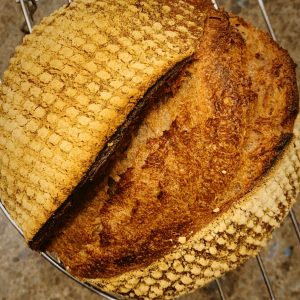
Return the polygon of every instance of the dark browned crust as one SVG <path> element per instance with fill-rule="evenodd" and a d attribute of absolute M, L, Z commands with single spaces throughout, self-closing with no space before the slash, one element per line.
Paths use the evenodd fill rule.
<path fill-rule="evenodd" d="M 80 182 L 63 204 L 59 207 L 39 230 L 31 241 L 29 241 L 29 246 L 34 250 L 40 250 L 44 249 L 50 238 L 59 228 L 65 221 L 65 217 L 70 212 L 80 196 L 86 194 L 94 184 L 99 184 L 117 156 L 124 151 L 130 142 L 131 136 L 145 116 L 151 105 L 152 105 L 161 98 L 160 94 L 170 92 L 169 87 L 174 85 L 174 83 L 179 75 L 185 67 L 193 61 L 193 56 L 191 56 L 178 63 L 169 71 L 163 76 L 151 87 L 147 91 L 143 97 L 142 97 L 123 123 L 109 139 L 101 151 L 100 151 L 95 160 Z"/>
<path fill-rule="evenodd" d="M 277 144 L 273 147 L 274 155 L 269 161 L 266 161 L 263 167 L 262 174 L 256 181 L 258 182 L 264 178 L 264 176 L 266 176 L 275 165 L 277 161 L 279 161 L 282 156 L 283 155 L 286 148 L 290 143 L 292 140 L 294 135 L 291 133 L 284 133 L 286 134 L 282 134 Z"/>
<path fill-rule="evenodd" d="M 116 276 L 127 271 L 144 267 L 171 251 L 178 244 L 177 240 L 179 236 L 189 237 L 206 226 L 209 222 L 229 209 L 268 175 L 269 171 L 280 158 L 292 137 L 292 131 L 298 105 L 298 95 L 295 77 L 295 65 L 284 50 L 271 40 L 269 36 L 255 29 L 241 19 L 229 16 L 223 11 L 212 13 L 207 20 L 203 40 L 196 55 L 197 61 L 182 74 L 180 79 L 190 82 L 191 74 L 201 73 L 201 84 L 206 93 L 204 97 L 206 102 L 201 102 L 200 110 L 207 109 L 208 117 L 204 115 L 204 124 L 199 123 L 195 128 L 189 126 L 198 119 L 192 117 L 197 109 L 179 105 L 179 115 L 161 136 L 147 140 L 147 150 L 149 154 L 141 169 L 132 167 L 121 173 L 119 182 L 103 182 L 86 196 L 90 202 L 80 213 L 69 220 L 61 232 L 57 235 L 48 249 L 57 253 L 60 258 L 76 276 L 84 278 L 102 278 Z M 150 202 L 151 186 L 144 185 L 145 195 L 138 193 L 142 190 L 139 184 L 140 176 L 156 180 L 155 176 L 161 173 L 165 176 L 159 183 L 159 191 Z M 187 170 L 181 176 L 175 169 L 164 173 L 165 165 L 169 166 L 170 159 Z M 175 199 L 171 193 L 179 183 L 184 192 Z M 189 186 L 189 182 L 197 177 L 205 178 L 196 186 Z M 189 97 L 195 97 L 187 84 L 186 93 Z M 83 258 L 81 251 L 87 244 L 91 243 Z M 272 96 L 275 91 L 278 95 L 274 104 Z M 210 147 L 207 153 L 201 153 L 202 149 L 206 147 Z M 256 48 L 258 44 L 263 45 L 260 53 Z M 199 63 L 198 72 L 192 68 Z M 191 201 L 189 197 L 196 197 L 196 201 Z M 253 66 L 254 70 L 248 70 L 249 65 Z M 197 144 L 201 138 L 204 144 Z M 226 105 L 224 99 L 232 103 Z M 99 222 L 95 218 L 101 218 L 99 230 Z M 135 197 L 140 201 L 132 202 Z M 220 211 L 212 212 L 217 207 Z M 184 200 L 185 193 L 189 195 Z M 186 176 L 190 172 L 192 177 Z M 226 171 L 222 174 L 223 167 Z"/>

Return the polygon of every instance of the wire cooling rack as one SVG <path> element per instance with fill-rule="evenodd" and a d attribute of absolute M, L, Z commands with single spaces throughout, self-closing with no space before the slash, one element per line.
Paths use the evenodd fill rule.
<path fill-rule="evenodd" d="M 60 262 L 48 253 L 44 252 L 40 254 L 54 266 L 70 278 L 82 286 L 87 288 L 98 295 L 108 300 L 120 300 L 124 298 L 122 297 L 105 292 L 98 289 L 86 283 L 80 281 L 74 277 L 70 274 L 68 272 Z M 16 0 L 16 2 L 20 4 L 24 17 L 24 23 L 22 27 L 22 31 L 26 33 L 31 33 L 33 24 L 33 15 L 37 8 L 37 0 Z M 259 269 L 263 279 L 270 298 L 272 300 L 277 300 L 270 280 L 262 258 L 259 253 L 256 258 L 257 262 L 257 266 Z M 257 4 L 259 7 L 269 32 L 273 39 L 273 40 L 278 41 L 277 39 L 271 23 L 263 0 L 257 0 Z M 296 215 L 292 208 L 289 213 L 290 218 L 295 231 L 295 236 L 300 244 L 300 230 Z M 11 218 L 9 214 L 4 206 L 0 200 L 0 208 L 11 223 L 22 236 L 24 235 L 21 230 Z M 223 288 L 222 283 L 219 279 L 214 280 L 221 300 L 226 300 L 227 298 Z M 218 0 L 211 0 L 213 3 L 216 9 L 218 9 Z M 73 0 L 66 0 L 67 3 L 71 3 Z"/>

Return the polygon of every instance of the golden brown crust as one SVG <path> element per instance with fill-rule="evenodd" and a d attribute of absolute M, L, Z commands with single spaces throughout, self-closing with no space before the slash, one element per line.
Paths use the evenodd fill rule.
<path fill-rule="evenodd" d="M 143 295 L 152 298 L 163 294 L 168 298 L 201 285 L 230 268 L 230 257 L 239 257 L 231 262 L 233 267 L 242 262 L 247 255 L 254 254 L 277 224 L 275 217 L 282 220 L 295 195 L 297 174 L 294 169 L 300 158 L 295 156 L 299 137 L 289 147 L 289 151 L 283 154 L 292 137 L 293 126 L 298 106 L 298 95 L 295 80 L 295 65 L 286 53 L 268 36 L 236 17 L 229 18 L 225 12 L 214 12 L 207 21 L 202 42 L 197 53 L 199 59 L 188 68 L 182 78 L 181 87 L 177 93 L 156 106 L 145 119 L 131 145 L 116 165 L 104 183 L 88 195 L 89 203 L 78 215 L 71 219 L 49 249 L 55 252 L 73 274 L 107 289 L 135 297 Z M 256 196 L 264 193 L 260 186 L 267 181 L 270 186 L 274 185 L 270 176 L 293 176 L 291 183 L 295 188 L 287 200 L 270 196 L 270 203 L 260 204 Z M 207 243 L 193 250 L 196 237 L 213 230 L 210 224 L 217 224 L 216 228 L 224 221 L 229 233 L 234 235 L 235 248 L 231 249 L 228 235 L 214 233 L 214 241 L 207 236 Z M 206 251 L 212 255 L 204 258 L 216 265 L 213 271 L 203 271 L 208 264 L 194 263 L 196 250 L 198 256 Z M 276 213 L 268 215 L 270 222 L 256 217 L 252 219 L 251 206 L 256 200 L 258 208 L 253 215 L 263 215 L 268 206 L 275 207 Z M 292 155 L 292 171 L 281 171 L 282 164 L 286 168 L 286 155 Z M 242 237 L 248 232 L 252 253 Z M 219 245 L 224 251 L 224 256 L 217 259 L 216 252 Z M 135 284 L 125 286 L 126 279 L 139 278 Z M 170 276 L 171 268 L 183 276 Z M 240 223 L 239 234 L 235 233 L 235 222 Z M 276 160 L 281 167 L 271 172 Z M 235 213 L 242 218 L 242 222 L 231 217 Z M 157 284 L 157 294 L 149 289 Z M 181 246 L 187 238 L 189 245 Z M 151 272 L 164 274 L 156 277 Z M 261 222 L 268 224 L 261 229 Z M 288 187 L 283 183 L 282 191 Z M 166 264 L 161 269 L 158 264 Z M 176 256 L 179 262 L 173 263 Z"/>

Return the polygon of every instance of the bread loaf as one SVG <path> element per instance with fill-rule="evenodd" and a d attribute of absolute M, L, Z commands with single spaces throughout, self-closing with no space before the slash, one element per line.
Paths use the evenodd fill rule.
<path fill-rule="evenodd" d="M 139 90 L 133 98 L 119 86 L 110 87 L 111 98 L 122 93 L 127 100 L 122 108 L 116 109 L 109 121 L 105 122 L 101 111 L 85 112 L 90 106 L 111 103 L 102 99 L 102 86 L 106 87 L 125 72 L 135 72 L 134 64 L 128 63 L 125 69 L 110 70 L 111 78 L 102 78 L 87 104 L 77 103 L 78 93 L 90 95 L 89 81 L 72 86 L 74 95 L 68 93 L 69 87 L 83 70 L 77 67 L 77 73 L 66 76 L 63 68 L 48 73 L 59 78 L 67 86 L 56 93 L 55 103 L 65 103 L 65 109 L 60 115 L 55 105 L 44 106 L 42 96 L 30 96 L 31 90 L 39 89 L 43 95 L 51 85 L 39 85 L 40 74 L 30 75 L 31 68 L 20 70 L 27 48 L 31 49 L 43 31 L 37 27 L 30 41 L 17 51 L 1 88 L 3 102 L 0 110 L 1 196 L 9 210 L 34 246 L 39 247 L 47 235 L 43 229 L 48 222 L 60 223 L 44 247 L 60 259 L 69 272 L 81 280 L 129 299 L 171 299 L 195 290 L 239 265 L 259 251 L 283 220 L 299 192 L 300 166 L 300 120 L 297 116 L 299 106 L 294 63 L 286 51 L 281 48 L 267 35 L 238 17 L 214 9 L 205 1 L 154 2 L 131 1 L 132 7 L 121 0 L 109 1 L 76 1 L 56 14 L 71 24 L 86 14 L 98 25 L 104 23 L 102 14 L 97 15 L 99 7 L 116 12 L 115 5 L 123 8 L 122 12 L 132 29 L 135 23 L 147 19 L 153 30 L 157 27 L 159 33 L 150 37 L 154 44 L 133 55 L 134 47 L 142 48 L 145 44 L 145 38 L 136 39 L 112 18 L 106 30 L 118 27 L 127 42 L 135 40 L 135 45 L 127 43 L 126 50 L 138 63 L 143 63 L 141 81 L 137 89 L 132 79 L 125 82 L 127 87 Z M 82 151 L 76 155 L 65 154 L 65 163 L 77 166 L 67 171 L 62 160 L 54 164 L 55 159 L 40 159 L 44 150 L 62 153 L 63 141 L 74 141 L 73 130 L 79 126 L 90 137 L 85 141 L 76 140 L 71 146 Z M 38 128 L 35 135 L 27 125 L 37 121 L 35 114 L 27 111 L 28 100 L 46 110 L 42 125 L 52 131 L 63 140 L 52 147 L 49 135 L 41 140 Z M 86 54 L 92 62 L 107 73 L 111 63 L 123 65 L 122 52 L 118 50 L 112 60 L 99 63 L 97 54 L 112 48 L 110 44 L 117 37 L 108 35 L 106 43 L 97 46 L 92 54 Z M 16 156 L 22 153 L 27 163 L 28 154 L 20 144 L 27 139 L 30 145 L 37 145 L 41 147 L 31 165 L 15 167 Z M 56 194 L 42 188 L 47 184 L 57 183 L 56 193 L 65 193 L 51 210 L 35 196 L 46 191 L 53 198 Z M 161 58 L 165 64 L 155 67 L 150 75 L 143 72 L 147 66 L 140 59 L 157 61 L 157 47 L 166 47 Z M 163 32 L 168 36 L 171 29 L 176 33 L 170 43 L 159 44 L 155 37 Z M 43 32 L 48 32 L 56 44 L 64 34 L 54 37 L 50 27 L 58 28 L 44 20 Z M 49 116 L 55 113 L 67 126 L 52 128 Z M 30 169 L 42 171 L 36 175 L 36 183 L 21 180 Z M 80 120 L 83 115 L 96 120 L 98 125 L 91 131 L 88 122 L 85 126 Z M 48 177 L 46 165 L 58 172 L 62 167 L 65 177 Z M 101 131 L 95 141 L 91 136 L 103 124 L 107 125 L 107 131 Z M 94 72 L 83 69 L 87 80 L 95 80 Z M 69 111 L 70 102 L 79 115 L 71 117 Z M 82 162 L 84 150 L 89 152 L 89 160 Z M 27 80 L 31 85 L 28 91 L 21 89 Z M 73 51 L 82 48 L 72 45 L 75 36 L 68 47 Z M 29 121 L 19 128 L 20 116 Z M 166 24 L 158 12 L 166 12 Z M 63 204 L 56 220 L 52 217 Z M 19 80 L 13 80 L 18 71 L 21 75 Z M 138 19 L 131 21 L 133 10 Z M 52 67 L 50 57 L 45 64 Z M 82 5 L 87 9 L 83 12 L 79 12 Z M 76 182 L 72 179 L 76 168 Z M 87 39 L 93 40 L 94 31 Z M 172 26 L 164 31 L 165 24 Z"/>

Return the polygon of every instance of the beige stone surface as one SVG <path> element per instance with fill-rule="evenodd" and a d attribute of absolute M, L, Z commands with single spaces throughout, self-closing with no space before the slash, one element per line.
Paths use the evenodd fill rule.
<path fill-rule="evenodd" d="M 0 216 L 0 300 L 29 299 L 100 299 L 95 295 L 74 283 L 54 268 L 37 254 L 27 249 L 25 243 L 1 213 Z M 278 299 L 300 299 L 300 286 L 299 282 L 300 270 L 300 245 L 297 241 L 289 219 L 287 219 L 281 228 L 276 231 L 272 240 L 262 254 L 275 293 Z M 290 53 L 296 63 L 300 64 L 300 0 L 265 0 L 274 28 L 280 42 Z M 260 274 L 256 261 L 252 259 L 235 271 L 227 274 L 222 280 L 225 291 L 229 299 L 255 299 L 260 300 L 269 299 L 268 294 Z M 22 35 L 19 29 L 23 22 L 18 5 L 12 0 L 0 0 L 0 78 L 7 66 L 8 60 L 12 54 L 16 45 L 20 42 Z M 264 28 L 263 20 L 255 0 L 223 0 L 232 11 L 244 16 L 258 26 Z M 188 296 L 183 297 L 182 300 L 203 299 L 203 300 L 220 299 L 214 283 Z M 55 8 L 65 1 L 52 1 L 40 0 L 39 5 L 39 10 L 36 15 L 36 22 L 40 20 L 41 16 L 48 14 Z M 295 210 L 300 220 L 300 206 L 296 204 Z M 298 67 L 298 80 L 300 72 Z"/>

